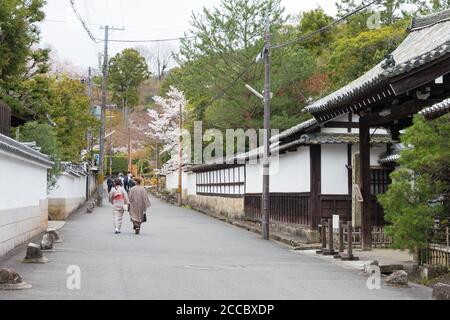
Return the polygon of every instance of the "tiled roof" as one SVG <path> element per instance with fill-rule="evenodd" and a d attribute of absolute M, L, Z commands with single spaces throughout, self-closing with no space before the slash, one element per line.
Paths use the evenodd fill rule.
<path fill-rule="evenodd" d="M 287 130 L 282 132 L 278 135 L 271 138 L 271 142 L 278 141 L 286 138 L 294 134 L 301 132 L 318 124 L 317 120 L 313 118 L 303 122 Z"/>
<path fill-rule="evenodd" d="M 64 172 L 65 172 L 74 176 L 79 177 L 83 175 L 84 176 L 85 176 L 89 173 L 85 170 L 84 166 L 68 162 L 64 163 L 62 163 Z"/>
<path fill-rule="evenodd" d="M 403 144 L 399 143 L 393 145 L 391 150 L 381 155 L 380 156 L 380 160 L 377 162 L 381 165 L 387 165 L 392 164 L 397 162 L 400 158 L 401 151 L 406 149 L 406 148 Z"/>
<path fill-rule="evenodd" d="M 391 154 L 379 160 L 378 163 L 381 165 L 385 165 L 395 163 L 400 159 L 400 154 Z"/>
<path fill-rule="evenodd" d="M 0 151 L 4 151 L 24 158 L 34 161 L 49 168 L 52 167 L 53 163 L 48 156 L 35 150 L 34 149 L 19 142 L 4 135 L 0 134 Z"/>
<path fill-rule="evenodd" d="M 450 112 L 450 99 L 447 99 L 440 103 L 436 104 L 421 111 L 421 112 L 418 113 L 422 115 L 426 118 L 432 120 L 430 119 L 435 119 L 445 114 Z"/>
<path fill-rule="evenodd" d="M 313 134 L 305 134 L 301 136 L 298 140 L 292 142 L 278 147 L 273 151 L 281 151 L 289 149 L 295 147 L 305 145 L 311 145 L 334 144 L 359 144 L 359 134 L 338 134 L 316 133 Z M 385 143 L 385 144 L 393 142 L 389 135 L 373 135 L 370 142 L 373 143 Z"/>
<path fill-rule="evenodd" d="M 353 98 L 383 83 L 390 78 L 403 74 L 422 66 L 450 53 L 450 10 L 446 10 L 434 15 L 414 19 L 410 32 L 406 38 L 391 55 L 395 61 L 395 65 L 391 67 L 387 66 L 385 61 L 381 62 L 369 71 L 349 84 L 305 108 L 305 110 L 313 114 L 323 111 L 330 110 L 339 103 L 349 102 Z M 392 95 L 394 93 L 390 91 L 386 94 Z"/>

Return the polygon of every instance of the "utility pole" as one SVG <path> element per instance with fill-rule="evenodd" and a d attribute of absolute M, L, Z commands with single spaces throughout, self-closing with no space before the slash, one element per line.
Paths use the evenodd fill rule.
<path fill-rule="evenodd" d="M 126 97 L 125 101 L 125 105 L 126 121 L 127 136 L 128 142 L 128 171 L 131 172 L 132 170 L 132 166 L 131 147 L 131 129 L 129 115 L 128 100 Z"/>
<path fill-rule="evenodd" d="M 269 240 L 269 221 L 270 199 L 270 132 L 270 101 L 271 97 L 270 78 L 270 28 L 269 11 L 267 11 L 265 25 L 265 33 L 264 38 L 265 42 L 263 56 L 264 56 L 265 74 L 264 97 L 264 143 L 263 166 L 263 173 L 262 216 L 262 234 L 264 239 Z"/>
<path fill-rule="evenodd" d="M 179 160 L 178 169 L 178 202 L 179 206 L 182 206 L 182 136 L 181 134 L 183 122 L 182 117 L 182 107 L 180 103 L 179 116 L 179 131 L 180 129 L 179 136 L 179 152 L 178 156 Z"/>
<path fill-rule="evenodd" d="M 109 26 L 100 27 L 105 30 L 104 43 L 104 53 L 103 68 L 102 91 L 101 116 L 101 124 L 99 140 L 100 148 L 99 162 L 98 181 L 98 206 L 101 207 L 103 206 L 103 193 L 104 171 L 105 140 L 104 137 L 105 137 L 106 121 L 106 111 L 107 89 L 108 63 L 108 44 L 109 30 Z"/>
<path fill-rule="evenodd" d="M 113 161 L 112 157 L 113 151 L 113 135 L 110 136 L 109 156 L 109 174 L 111 178 L 112 176 L 112 169 Z M 113 130 L 112 111 L 113 105 L 110 105 L 109 109 L 110 111 L 110 132 L 114 131 Z"/>
<path fill-rule="evenodd" d="M 88 69 L 88 95 L 90 103 L 90 104 L 91 109 L 93 105 L 92 100 L 92 69 L 90 66 Z M 92 128 L 89 128 L 88 133 L 88 149 L 90 156 L 91 161 L 94 158 L 93 153 L 93 135 Z"/>
<path fill-rule="evenodd" d="M 115 28 L 107 25 L 99 28 L 105 30 L 104 43 L 104 53 L 103 68 L 102 91 L 101 118 L 101 124 L 99 141 L 100 147 L 99 163 L 98 180 L 98 201 L 97 203 L 99 207 L 103 207 L 103 187 L 105 170 L 104 166 L 105 162 L 105 147 L 106 115 L 107 91 L 108 65 L 108 46 L 109 30 L 125 30 L 122 28 Z"/>

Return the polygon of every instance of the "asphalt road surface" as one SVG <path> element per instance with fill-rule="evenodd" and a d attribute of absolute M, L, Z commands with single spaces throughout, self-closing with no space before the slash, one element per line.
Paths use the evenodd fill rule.
<path fill-rule="evenodd" d="M 32 289 L 20 291 L 0 291 L 0 299 L 264 299 L 431 299 L 431 292 L 425 288 L 417 286 L 405 289 L 384 286 L 379 290 L 368 290 L 366 283 L 366 277 L 353 269 L 349 269 L 309 256 L 303 255 L 277 243 L 262 240 L 259 236 L 191 210 L 170 205 L 152 198 L 152 207 L 149 214 L 149 222 L 144 224 L 140 235 L 135 235 L 128 217 L 124 218 L 124 226 L 121 235 L 114 235 L 111 205 L 107 204 L 90 215 L 82 212 L 73 215 L 60 231 L 63 243 L 55 244 L 55 251 L 44 254 L 51 262 L 40 265 L 19 263 L 25 255 L 25 246 L 18 248 L 0 260 L 0 267 L 9 267 L 15 269 L 27 283 L 32 284 Z M 69 290 L 67 286 L 69 266 L 77 266 L 81 272 L 80 289 Z"/>

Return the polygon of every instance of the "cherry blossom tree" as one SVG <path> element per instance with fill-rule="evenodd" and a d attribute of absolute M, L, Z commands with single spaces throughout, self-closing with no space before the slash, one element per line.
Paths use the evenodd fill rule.
<path fill-rule="evenodd" d="M 151 120 L 148 125 L 149 129 L 147 135 L 158 143 L 161 147 L 160 154 L 170 153 L 171 157 L 168 162 L 164 165 L 161 171 L 162 173 L 175 170 L 179 164 L 178 154 L 179 150 L 179 144 L 180 134 L 182 137 L 185 133 L 180 127 L 180 116 L 183 123 L 184 122 L 187 103 L 188 103 L 183 92 L 172 86 L 171 86 L 165 97 L 157 96 L 153 98 L 160 110 L 152 109 L 148 109 L 148 114 Z M 182 164 L 188 164 L 190 159 L 189 153 L 191 148 L 182 148 Z"/>

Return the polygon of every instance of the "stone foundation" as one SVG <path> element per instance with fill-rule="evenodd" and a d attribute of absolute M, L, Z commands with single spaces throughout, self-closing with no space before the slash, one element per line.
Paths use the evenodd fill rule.
<path fill-rule="evenodd" d="M 280 232 L 287 233 L 300 238 L 305 242 L 308 243 L 316 243 L 320 242 L 320 233 L 316 230 L 312 230 L 311 228 L 302 226 L 295 225 L 291 225 L 276 223 L 271 223 L 270 226 L 271 229 L 276 230 Z"/>
<path fill-rule="evenodd" d="M 184 196 L 185 204 L 190 205 L 194 209 L 201 211 L 211 212 L 223 215 L 225 217 L 232 219 L 236 219 L 241 220 L 244 215 L 244 198 L 238 198 L 216 197 L 209 196 L 191 195 Z"/>
<path fill-rule="evenodd" d="M 83 205 L 87 200 L 83 197 L 81 198 L 49 198 L 49 204 L 48 213 L 51 220 L 61 221 L 65 220 L 74 212 Z"/>
<path fill-rule="evenodd" d="M 39 206 L 26 207 L 20 208 L 0 210 L 0 256 L 2 256 L 14 248 L 23 244 L 46 230 L 48 226 L 48 200 L 41 200 Z"/>

